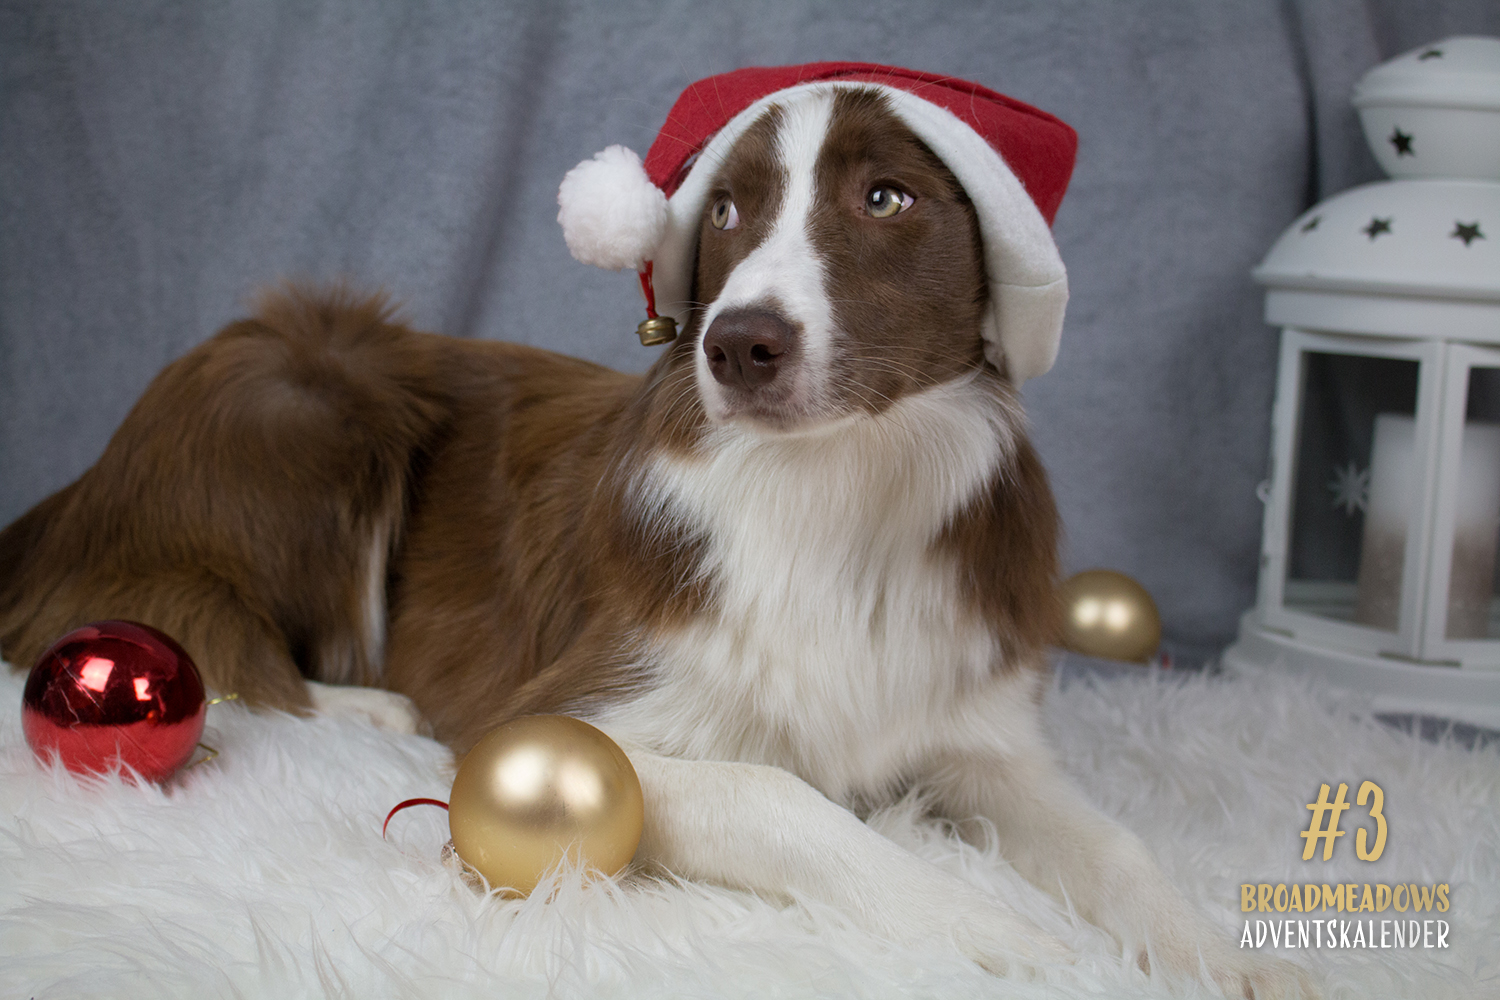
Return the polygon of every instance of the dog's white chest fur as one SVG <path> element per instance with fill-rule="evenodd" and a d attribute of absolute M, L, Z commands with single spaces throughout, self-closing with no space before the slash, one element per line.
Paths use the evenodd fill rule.
<path fill-rule="evenodd" d="M 960 696 L 991 683 L 998 651 L 991 632 L 964 609 L 954 565 L 933 554 L 931 543 L 949 520 L 983 487 L 1012 446 L 1002 406 L 971 382 L 958 382 L 906 398 L 878 418 L 860 418 L 815 435 L 769 438 L 722 427 L 712 434 L 702 459 L 656 460 L 637 497 L 650 517 L 679 518 L 706 538 L 713 607 L 683 630 L 658 639 L 649 653 L 654 676 L 648 691 L 604 716 L 610 728 L 675 756 L 772 764 L 794 771 L 836 800 L 883 795 L 905 776 L 951 717 Z"/>

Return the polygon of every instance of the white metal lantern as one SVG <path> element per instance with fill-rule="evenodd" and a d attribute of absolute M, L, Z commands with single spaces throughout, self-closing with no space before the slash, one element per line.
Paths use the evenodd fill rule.
<path fill-rule="evenodd" d="M 1299 670 L 1372 695 L 1377 711 L 1430 714 L 1500 729 L 1500 250 L 1500 39 L 1464 37 L 1424 46 L 1371 70 L 1356 88 L 1354 101 L 1377 159 L 1397 179 L 1360 186 L 1320 203 L 1291 224 L 1254 274 L 1267 288 L 1266 321 L 1283 329 L 1257 604 L 1242 617 L 1239 640 L 1225 652 L 1226 665 Z"/>

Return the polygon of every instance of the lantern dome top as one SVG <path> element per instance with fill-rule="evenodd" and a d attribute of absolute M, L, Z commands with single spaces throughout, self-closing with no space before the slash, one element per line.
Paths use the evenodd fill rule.
<path fill-rule="evenodd" d="M 1479 178 L 1500 181 L 1500 38 L 1472 36 L 1451 38 L 1415 49 L 1371 69 L 1356 85 L 1352 99 L 1372 154 L 1389 176 L 1397 177 L 1448 177 Z"/>
<path fill-rule="evenodd" d="M 1361 109 L 1374 104 L 1424 107 L 1467 108 L 1500 111 L 1500 38 L 1477 36 L 1457 36 L 1414 49 L 1371 69 L 1356 84 L 1352 99 L 1354 106 Z"/>
<path fill-rule="evenodd" d="M 1500 184 L 1475 180 L 1410 179 L 1370 183 L 1341 193 L 1312 207 L 1283 232 L 1253 274 L 1257 282 L 1275 288 L 1500 302 Z"/>

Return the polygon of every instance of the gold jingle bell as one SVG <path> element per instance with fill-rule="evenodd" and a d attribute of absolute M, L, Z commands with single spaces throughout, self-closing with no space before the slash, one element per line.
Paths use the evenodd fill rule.
<path fill-rule="evenodd" d="M 1111 570 L 1093 569 L 1078 573 L 1063 583 L 1060 592 L 1064 614 L 1064 648 L 1090 657 L 1145 663 L 1157 650 L 1161 642 L 1162 630 L 1159 612 L 1148 591 L 1130 576 Z"/>
<path fill-rule="evenodd" d="M 637 332 L 642 346 L 653 346 L 670 342 L 677 337 L 676 322 L 672 317 L 662 316 L 656 316 L 643 321 L 638 325 Z"/>
<path fill-rule="evenodd" d="M 523 717 L 500 726 L 481 739 L 462 761 L 451 791 L 449 807 L 450 830 L 457 855 L 494 885 L 529 894 L 544 874 L 564 859 L 614 875 L 632 860 L 640 840 L 644 817 L 642 791 L 636 772 L 623 751 L 603 732 L 577 719 L 556 715 Z"/>

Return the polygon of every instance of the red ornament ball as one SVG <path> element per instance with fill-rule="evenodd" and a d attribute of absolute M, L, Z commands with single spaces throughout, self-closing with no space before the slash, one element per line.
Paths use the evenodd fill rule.
<path fill-rule="evenodd" d="M 192 755 L 202 733 L 206 709 L 205 692 L 199 673 L 187 653 L 169 636 L 147 625 L 125 621 L 100 621 L 69 632 L 43 653 L 28 676 L 23 699 L 23 728 L 27 741 L 40 758 L 59 757 L 69 770 L 80 773 L 109 771 L 122 764 L 149 781 L 163 781 L 177 771 Z"/>

